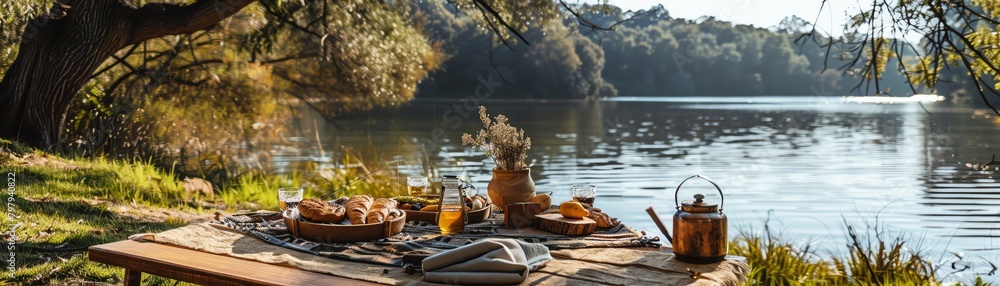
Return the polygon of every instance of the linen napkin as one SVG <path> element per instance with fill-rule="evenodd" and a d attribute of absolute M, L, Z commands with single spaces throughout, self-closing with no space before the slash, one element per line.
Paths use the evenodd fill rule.
<path fill-rule="evenodd" d="M 512 239 L 488 239 L 436 254 L 423 260 L 422 265 L 425 282 L 469 285 L 502 284 L 517 284 L 523 282 L 529 273 L 542 267 L 552 259 L 547 248 L 543 245 L 535 243 L 529 243 Z"/>

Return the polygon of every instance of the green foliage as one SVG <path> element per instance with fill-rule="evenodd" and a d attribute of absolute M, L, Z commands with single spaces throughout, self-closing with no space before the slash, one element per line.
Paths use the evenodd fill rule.
<path fill-rule="evenodd" d="M 31 182 L 27 185 L 18 185 L 23 192 L 41 197 L 52 197 L 87 200 L 92 199 L 121 203 L 142 202 L 156 206 L 171 206 L 189 199 L 172 173 L 165 173 L 147 163 L 130 163 L 108 160 L 101 158 L 93 160 L 65 160 L 52 155 L 36 153 L 9 165 L 7 171 L 15 173 L 19 182 Z"/>
<path fill-rule="evenodd" d="M 818 256 L 811 244 L 797 244 L 783 240 L 778 233 L 772 232 L 766 223 L 763 233 L 746 230 L 741 230 L 738 235 L 730 244 L 730 253 L 746 257 L 751 270 L 748 276 L 748 285 L 806 285 L 843 284 L 843 275 L 835 271 L 828 262 L 818 260 Z"/>
<path fill-rule="evenodd" d="M 864 5 L 856 14 L 850 15 L 850 20 L 845 29 L 850 36 L 846 39 L 865 48 L 865 53 L 871 55 L 873 51 L 891 51 L 890 58 L 902 53 L 912 53 L 912 59 L 905 59 L 902 64 L 888 64 L 906 75 L 916 85 L 932 89 L 941 94 L 955 95 L 954 100 L 959 101 L 960 95 L 985 94 L 1000 95 L 990 89 L 1000 88 L 995 78 L 1000 72 L 1000 55 L 994 47 L 1000 43 L 1000 39 L 997 35 L 997 24 L 1000 20 L 997 1 L 972 0 L 955 3 L 944 1 L 915 1 L 875 2 Z M 878 76 L 884 68 L 881 62 L 862 62 L 849 67 L 856 69 L 870 80 Z M 921 36 L 919 43 L 906 43 L 886 40 L 892 37 L 900 37 L 908 33 L 915 33 Z"/>
<path fill-rule="evenodd" d="M 400 175 L 397 168 L 392 168 L 396 165 L 379 165 L 374 162 L 382 162 L 377 154 L 369 158 L 363 157 L 359 151 L 344 147 L 341 151 L 346 154 L 337 165 L 325 168 L 319 168 L 305 178 L 303 185 L 313 188 L 315 197 L 329 195 L 332 199 L 360 194 L 367 194 L 377 198 L 382 197 L 390 198 L 406 194 L 405 178 Z"/>
<path fill-rule="evenodd" d="M 746 285 L 938 285 L 935 275 L 935 266 L 918 250 L 909 246 L 914 244 L 908 236 L 902 235 L 890 238 L 885 230 L 875 227 L 867 227 L 864 233 L 858 233 L 853 226 L 846 226 L 845 233 L 848 239 L 846 257 L 835 256 L 830 259 L 822 259 L 810 243 L 793 243 L 782 239 L 779 233 L 773 232 L 765 220 L 764 233 L 741 230 L 739 234 L 730 244 L 730 253 L 746 257 L 751 268 Z M 973 283 L 982 283 L 981 277 Z"/>
<path fill-rule="evenodd" d="M 513 1 L 493 0 L 458 0 L 452 2 L 457 9 L 472 18 L 476 24 L 477 29 L 493 31 L 500 41 L 505 41 L 513 44 L 519 42 L 514 31 L 521 32 L 526 31 L 530 27 L 545 27 L 551 21 L 561 18 L 563 15 L 558 9 L 556 1 L 544 0 Z M 514 30 L 504 28 L 503 23 Z"/>
<path fill-rule="evenodd" d="M 101 158 L 69 160 L 0 139 L 0 157 L 13 160 L 2 165 L 4 172 L 16 173 L 17 178 L 16 209 L 17 221 L 2 219 L 2 229 L 13 229 L 13 224 L 22 224 L 16 229 L 18 268 L 12 279 L 0 276 L 0 283 L 15 283 L 19 285 L 39 285 L 98 282 L 116 284 L 123 283 L 122 269 L 88 261 L 86 247 L 123 240 L 129 235 L 150 232 L 159 232 L 185 225 L 204 207 L 218 206 L 231 211 L 242 209 L 277 209 L 276 188 L 301 185 L 307 189 L 306 197 L 319 197 L 348 184 L 338 196 L 364 193 L 382 197 L 396 196 L 405 191 L 399 180 L 399 174 L 385 170 L 363 178 L 374 165 L 365 163 L 352 152 L 342 163 L 344 167 L 325 170 L 307 180 L 298 176 L 273 176 L 249 174 L 237 178 L 235 183 L 221 186 L 217 197 L 224 205 L 214 205 L 186 194 L 172 173 L 161 171 L 148 163 L 135 163 Z M 178 281 L 144 274 L 144 285 L 174 284 Z"/>
<path fill-rule="evenodd" d="M 828 50 L 820 45 L 836 39 L 822 38 L 817 41 L 796 41 L 811 24 L 793 16 L 783 21 L 778 30 L 739 25 L 710 18 L 698 22 L 673 18 L 661 7 L 653 7 L 644 14 L 628 14 L 613 6 L 599 5 L 572 6 L 598 27 L 614 27 L 614 31 L 599 31 L 573 18 L 530 26 L 522 33 L 533 45 L 514 45 L 512 49 L 492 43 L 492 33 L 477 28 L 475 19 L 438 2 L 430 1 L 415 5 L 414 20 L 422 22 L 430 38 L 443 42 L 448 57 L 442 69 L 421 85 L 421 97 L 465 97 L 476 91 L 480 77 L 498 73 L 511 84 L 504 86 L 502 96 L 524 98 L 586 99 L 613 96 L 735 96 L 758 95 L 837 95 L 874 92 L 874 86 L 851 91 L 867 76 L 856 70 L 836 70 L 859 56 L 859 62 L 870 62 L 882 67 L 880 91 L 910 91 L 906 79 L 899 71 L 885 69 L 898 63 L 888 46 L 892 41 L 883 41 L 876 61 L 870 61 L 871 53 L 854 54 L 846 52 L 859 47 L 853 44 L 840 44 Z"/>
<path fill-rule="evenodd" d="M 4 166 L 15 163 L 20 160 L 19 159 L 27 154 L 34 153 L 32 149 L 21 144 L 17 142 L 13 142 L 5 139 L 0 138 L 0 166 Z"/>
<path fill-rule="evenodd" d="M 865 48 L 866 57 L 869 61 L 865 64 L 871 68 L 866 69 L 866 78 L 870 79 L 876 77 L 880 77 L 886 70 L 887 64 L 890 58 L 895 57 L 894 51 L 890 48 L 890 39 L 879 38 L 872 41 L 870 45 Z"/>
<path fill-rule="evenodd" d="M 351 1 L 338 3 L 290 1 L 262 1 L 241 11 L 215 28 L 191 34 L 159 38 L 118 51 L 115 59 L 108 59 L 72 102 L 61 151 L 79 155 L 108 155 L 122 159 L 151 158 L 164 166 L 176 165 L 185 174 L 224 177 L 219 170 L 246 166 L 237 164 L 205 169 L 199 165 L 207 155 L 219 158 L 214 165 L 231 164 L 230 158 L 256 152 L 245 148 L 293 136 L 284 126 L 302 105 L 317 109 L 329 116 L 398 104 L 412 98 L 418 82 L 440 64 L 441 56 L 424 36 L 405 17 L 407 11 L 400 5 L 374 1 Z M 0 69 L 6 69 L 17 52 L 16 47 L 30 20 L 53 4 L 32 0 L 17 0 L 3 3 L 0 21 Z M 168 0 L 164 3 L 188 4 L 192 1 Z"/>
<path fill-rule="evenodd" d="M 16 220 L 3 219 L 2 224 L 3 229 L 14 229 L 14 224 L 21 224 L 16 228 L 18 269 L 10 279 L 5 275 L 0 279 L 0 283 L 14 283 L 18 285 L 42 285 L 92 281 L 101 281 L 109 283 L 121 283 L 123 271 L 119 268 L 91 262 L 86 258 L 86 248 L 93 245 L 118 241 L 134 233 L 157 232 L 184 225 L 188 220 L 171 216 L 184 213 L 150 206 L 166 206 L 183 209 L 191 202 L 172 175 L 161 171 L 148 164 L 113 161 L 102 159 L 89 160 L 85 159 L 70 160 L 28 148 L 0 139 L 0 157 L 8 157 L 13 159 L 2 166 L 5 173 L 14 173 L 18 179 L 14 201 Z M 166 282 L 160 277 L 146 277 L 146 283 Z M 156 218 L 166 213 L 167 218 Z"/>
<path fill-rule="evenodd" d="M 268 12 L 265 25 L 251 35 L 249 45 L 253 47 L 269 47 L 276 43 L 302 43 L 298 45 L 285 45 L 269 53 L 276 58 L 301 57 L 306 59 L 274 64 L 274 75 L 287 83 L 285 91 L 303 100 L 307 100 L 326 114 L 332 115 L 369 109 L 373 107 L 394 105 L 412 98 L 418 82 L 426 77 L 428 72 L 438 66 L 441 58 L 423 35 L 405 19 L 405 15 L 393 6 L 370 1 L 354 0 L 329 4 L 312 2 L 286 1 L 280 6 L 263 5 Z"/>
<path fill-rule="evenodd" d="M 42 14 L 52 3 L 48 1 L 38 0 L 15 0 L 13 1 L 3 1 L 0 5 L 0 78 L 2 78 L 5 72 L 16 56 L 18 51 L 18 45 L 23 36 L 26 36 L 21 33 L 29 29 L 29 25 L 33 25 L 35 29 L 44 24 L 44 21 L 37 21 L 33 23 L 30 20 L 35 16 Z"/>
<path fill-rule="evenodd" d="M 989 283 L 986 283 L 981 276 L 977 276 L 973 282 L 974 284 L 971 285 L 976 286 L 989 286 L 993 284 Z"/>
<path fill-rule="evenodd" d="M 846 234 L 848 235 L 850 256 L 845 259 L 834 259 L 834 263 L 839 271 L 850 274 L 851 281 L 856 284 L 863 285 L 932 285 L 936 284 L 933 264 L 924 258 L 920 251 L 907 246 L 907 237 L 903 236 L 896 237 L 891 240 L 884 238 L 885 233 L 877 227 L 867 227 L 865 232 L 860 234 L 851 226 L 847 226 Z"/>
<path fill-rule="evenodd" d="M 310 171 L 304 174 L 277 175 L 246 173 L 234 179 L 232 183 L 221 186 L 221 191 L 218 197 L 228 211 L 266 209 L 277 209 L 279 203 L 276 196 L 276 189 L 284 187 L 303 187 L 305 198 L 318 198 L 329 195 L 329 199 L 360 194 L 367 194 L 376 197 L 394 197 L 405 194 L 405 186 L 400 175 L 392 165 L 380 166 L 374 163 L 378 159 L 363 159 L 358 152 L 346 148 L 342 151 L 346 154 L 338 164 L 320 168 L 318 164 L 311 163 L 305 168 Z"/>
<path fill-rule="evenodd" d="M 507 91 L 503 96 L 526 98 L 590 99 L 601 97 L 616 96 L 617 90 L 602 78 L 601 73 L 604 68 L 604 52 L 598 44 L 579 33 L 567 28 L 563 21 L 543 21 L 531 20 L 520 33 L 531 45 L 509 43 L 510 47 L 495 42 L 492 29 L 483 29 L 472 13 L 435 1 L 428 1 L 414 4 L 412 19 L 420 22 L 431 39 L 443 43 L 443 48 L 448 57 L 440 72 L 436 72 L 420 86 L 421 97 L 454 97 L 463 98 L 471 95 L 483 97 L 494 92 L 496 88 L 491 86 L 488 91 L 478 87 L 483 81 L 500 82 L 502 77 L 510 84 L 503 87 Z"/>
<path fill-rule="evenodd" d="M 288 183 L 288 178 L 276 176 L 269 176 L 246 175 L 238 178 L 234 184 L 220 193 L 219 197 L 230 211 L 243 210 L 268 209 L 274 210 L 279 208 L 279 203 L 277 197 L 277 189 L 281 187 L 288 187 L 293 185 Z"/>

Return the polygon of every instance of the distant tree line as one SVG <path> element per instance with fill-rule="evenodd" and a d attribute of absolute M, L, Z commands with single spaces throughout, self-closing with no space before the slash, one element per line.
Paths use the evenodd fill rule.
<path fill-rule="evenodd" d="M 443 49 L 447 57 L 441 67 L 419 86 L 417 98 L 464 97 L 473 92 L 479 83 L 477 77 L 499 72 L 509 84 L 500 95 L 509 98 L 582 99 L 618 96 L 741 96 L 764 95 L 860 95 L 880 93 L 899 96 L 930 91 L 910 87 L 905 76 L 896 67 L 899 63 L 896 55 L 880 54 L 879 65 L 889 66 L 880 74 L 878 88 L 865 78 L 871 76 L 855 65 L 849 65 L 859 54 L 861 63 L 869 61 L 871 51 L 851 52 L 864 47 L 852 46 L 851 41 L 804 35 L 813 25 L 793 15 L 769 28 L 740 25 L 707 17 L 695 20 L 673 18 L 663 7 L 654 7 L 630 19 L 629 14 L 614 6 L 584 6 L 585 18 L 602 27 L 614 26 L 614 31 L 597 31 L 579 24 L 575 18 L 551 22 L 545 27 L 533 27 L 524 34 L 531 45 L 520 43 L 510 47 L 495 43 L 491 34 L 481 32 L 482 28 L 452 7 L 429 1 L 418 5 L 415 19 L 422 22 L 426 34 L 433 40 L 445 43 Z M 907 65 L 917 61 L 913 54 L 904 54 L 900 57 Z M 824 45 L 835 42 L 829 50 Z M 950 93 L 960 87 L 950 87 Z"/>

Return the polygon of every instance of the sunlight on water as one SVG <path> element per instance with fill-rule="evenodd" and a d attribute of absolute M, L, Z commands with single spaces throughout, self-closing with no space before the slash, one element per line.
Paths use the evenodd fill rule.
<path fill-rule="evenodd" d="M 866 103 L 889 104 L 897 103 L 920 102 L 924 102 L 928 103 L 944 101 L 946 99 L 942 96 L 931 94 L 918 94 L 907 97 L 883 96 L 851 96 L 842 98 L 843 101 L 857 103 Z"/>

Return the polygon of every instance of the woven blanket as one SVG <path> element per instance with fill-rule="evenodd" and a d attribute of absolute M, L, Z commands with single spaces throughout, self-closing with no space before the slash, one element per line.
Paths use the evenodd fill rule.
<path fill-rule="evenodd" d="M 530 273 L 522 285 L 732 285 L 738 285 L 746 279 L 749 269 L 745 261 L 738 259 L 703 265 L 689 264 L 676 261 L 668 248 L 601 248 L 588 248 L 555 250 L 551 252 L 553 259 L 544 268 Z M 152 241 L 222 255 L 272 264 L 288 265 L 304 270 L 378 283 L 394 285 L 436 285 L 423 282 L 423 276 L 420 272 L 407 273 L 403 268 L 335 259 L 275 245 L 241 232 L 227 230 L 206 223 L 190 225 L 155 234 L 136 236 Z"/>
<path fill-rule="evenodd" d="M 296 238 L 288 232 L 280 213 L 272 212 L 258 212 L 227 216 L 210 223 L 217 227 L 229 229 L 257 237 L 266 242 L 301 252 L 337 259 L 391 266 L 405 267 L 403 260 L 403 254 L 432 254 L 466 245 L 484 238 L 512 238 L 544 245 L 551 250 L 602 247 L 659 247 L 658 243 L 645 237 L 623 224 L 619 224 L 609 229 L 599 229 L 594 234 L 582 237 L 554 234 L 530 228 L 514 229 L 507 229 L 502 226 L 503 214 L 495 214 L 482 223 L 466 225 L 464 233 L 442 236 L 436 224 L 417 221 L 407 222 L 402 232 L 391 237 L 370 242 L 350 243 L 318 243 Z"/>

